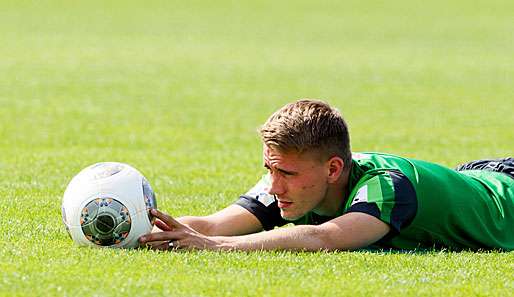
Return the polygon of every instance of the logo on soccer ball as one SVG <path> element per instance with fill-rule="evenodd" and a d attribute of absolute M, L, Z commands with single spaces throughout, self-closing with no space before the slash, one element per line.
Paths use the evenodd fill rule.
<path fill-rule="evenodd" d="M 85 237 L 90 241 L 101 246 L 108 246 L 121 243 L 129 234 L 131 227 L 131 217 L 127 208 L 122 203 L 115 199 L 104 197 L 102 198 L 97 198 L 89 202 L 82 210 L 80 220 L 80 224 Z"/>
<path fill-rule="evenodd" d="M 101 162 L 103 163 L 98 163 L 91 167 L 92 174 L 92 178 L 93 180 L 97 180 L 109 177 L 114 175 L 120 172 L 124 169 L 124 165 L 119 163 L 107 162 Z"/>

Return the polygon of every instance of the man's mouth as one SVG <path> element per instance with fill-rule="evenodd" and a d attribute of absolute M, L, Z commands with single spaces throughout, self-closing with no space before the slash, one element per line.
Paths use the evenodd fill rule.
<path fill-rule="evenodd" d="M 282 201 L 278 200 L 278 207 L 282 209 L 287 208 L 294 202 L 292 202 Z"/>

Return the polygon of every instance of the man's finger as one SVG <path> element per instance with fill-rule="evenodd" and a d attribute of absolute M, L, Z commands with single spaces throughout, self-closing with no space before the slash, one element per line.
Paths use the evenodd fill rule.
<path fill-rule="evenodd" d="M 170 249 L 169 246 L 169 242 L 167 241 L 162 243 L 161 243 L 157 245 L 153 245 L 152 248 L 152 249 L 165 251 Z"/>
<path fill-rule="evenodd" d="M 184 234 L 183 232 L 179 231 L 163 231 L 165 232 L 160 232 L 152 233 L 144 235 L 139 238 L 139 242 L 142 244 L 158 241 L 163 241 L 176 240 L 181 239 Z"/>
<path fill-rule="evenodd" d="M 151 209 L 151 214 L 163 221 L 166 224 L 170 227 L 173 228 L 177 228 L 182 227 L 184 226 L 172 217 L 156 209 Z"/>
<path fill-rule="evenodd" d="M 161 246 L 167 246 L 168 242 L 169 241 L 162 241 L 160 242 L 150 242 L 143 244 L 141 242 L 140 247 L 141 248 L 147 248 L 156 250 L 156 249 L 160 250 L 162 249 Z"/>
<path fill-rule="evenodd" d="M 171 251 L 178 252 L 186 250 L 188 250 L 190 249 L 186 246 L 184 246 L 182 245 L 180 240 L 176 240 L 174 241 L 168 241 L 161 244 L 155 245 L 152 248 L 156 250 Z"/>
<path fill-rule="evenodd" d="M 158 219 L 158 220 L 155 221 L 155 226 L 162 230 L 163 231 L 171 231 L 172 229 L 172 228 L 162 221 Z"/>

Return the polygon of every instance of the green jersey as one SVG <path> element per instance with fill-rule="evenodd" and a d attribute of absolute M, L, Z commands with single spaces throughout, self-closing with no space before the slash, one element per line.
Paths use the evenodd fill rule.
<path fill-rule="evenodd" d="M 374 245 L 380 247 L 406 249 L 424 248 L 477 249 L 494 249 L 514 250 L 514 178 L 507 174 L 488 170 L 472 170 L 458 171 L 428 162 L 379 153 L 358 153 L 353 155 L 352 168 L 350 172 L 348 195 L 342 198 L 340 212 L 333 217 L 320 216 L 312 212 L 293 222 L 295 224 L 319 224 L 349 212 L 362 212 L 373 216 L 388 224 L 392 231 Z M 260 221 L 266 230 L 289 223 L 281 218 L 275 197 L 266 193 L 269 186 L 269 176 L 265 176 L 257 185 L 239 199 L 237 203 L 252 212 Z"/>

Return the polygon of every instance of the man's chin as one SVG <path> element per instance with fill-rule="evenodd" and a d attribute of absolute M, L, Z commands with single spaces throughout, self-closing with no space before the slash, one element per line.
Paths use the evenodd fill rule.
<path fill-rule="evenodd" d="M 282 218 L 288 221 L 294 221 L 299 219 L 305 215 L 303 214 L 299 215 L 297 214 L 293 214 L 283 210 L 280 210 L 280 214 Z"/>

